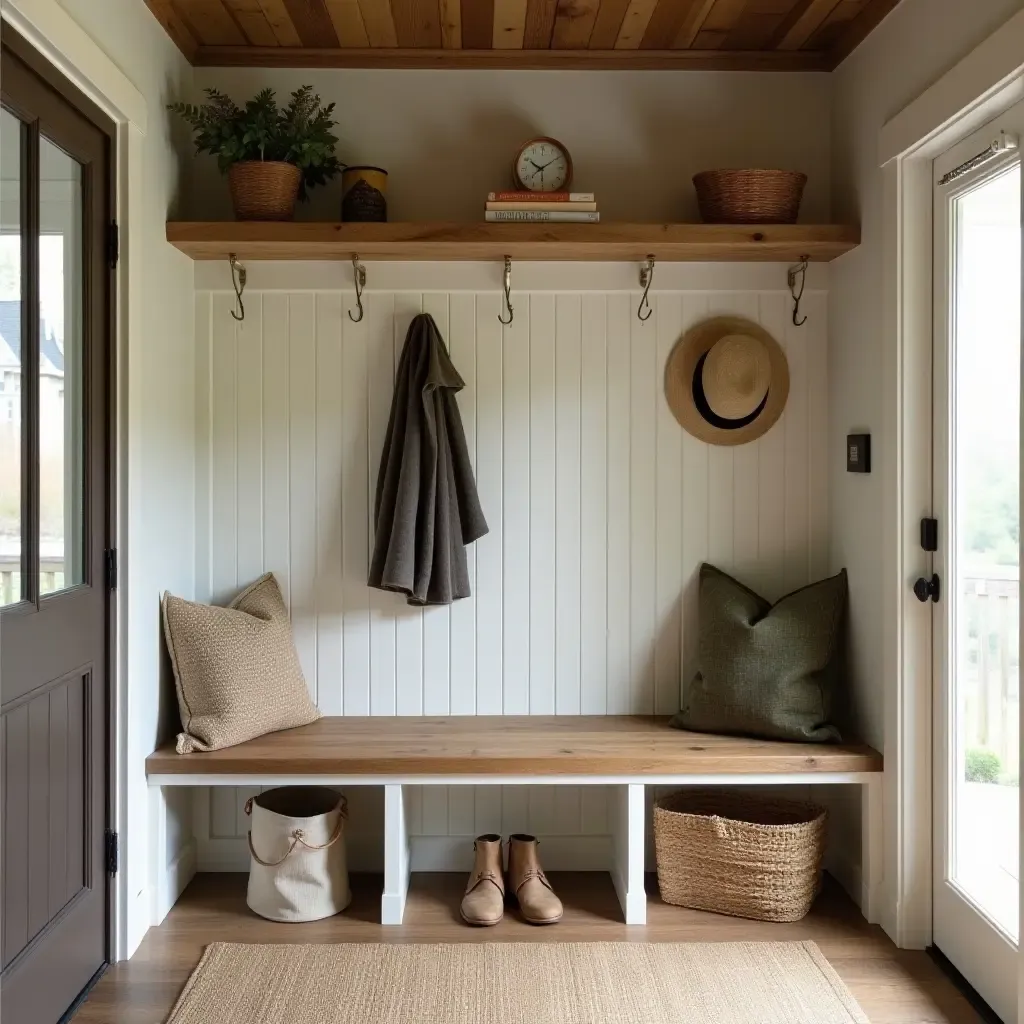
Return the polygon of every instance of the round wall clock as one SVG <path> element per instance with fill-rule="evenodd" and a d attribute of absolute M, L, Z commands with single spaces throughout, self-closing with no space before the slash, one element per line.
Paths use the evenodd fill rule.
<path fill-rule="evenodd" d="M 547 137 L 540 137 L 527 142 L 522 146 L 513 163 L 513 175 L 517 188 L 528 191 L 547 192 L 567 190 L 572 180 L 572 160 L 566 147 L 555 139 Z"/>

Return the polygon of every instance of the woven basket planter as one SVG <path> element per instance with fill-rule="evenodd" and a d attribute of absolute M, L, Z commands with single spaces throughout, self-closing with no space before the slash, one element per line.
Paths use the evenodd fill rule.
<path fill-rule="evenodd" d="M 818 891 L 826 834 L 826 811 L 814 805 L 722 791 L 685 790 L 657 800 L 653 815 L 659 886 L 663 901 L 671 904 L 745 918 L 777 922 L 797 921 L 807 914 Z"/>
<path fill-rule="evenodd" d="M 241 220 L 276 221 L 292 220 L 301 182 L 302 171 L 296 166 L 287 162 L 271 161 L 242 161 L 231 165 L 228 171 L 229 186 L 236 217 Z"/>
<path fill-rule="evenodd" d="M 769 223 L 796 223 L 807 176 L 800 172 L 760 169 L 737 170 L 716 170 L 701 172 L 693 177 L 701 218 L 707 223 L 758 224 Z"/>

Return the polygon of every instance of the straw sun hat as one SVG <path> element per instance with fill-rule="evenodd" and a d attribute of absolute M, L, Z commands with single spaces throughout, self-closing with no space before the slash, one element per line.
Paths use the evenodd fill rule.
<path fill-rule="evenodd" d="M 718 317 L 700 323 L 685 334 L 674 347 L 666 364 L 665 389 L 669 405 L 680 424 L 695 437 L 715 445 L 737 445 L 751 441 L 767 432 L 782 413 L 789 392 L 789 371 L 785 355 L 776 341 L 766 330 L 751 321 L 736 317 Z"/>

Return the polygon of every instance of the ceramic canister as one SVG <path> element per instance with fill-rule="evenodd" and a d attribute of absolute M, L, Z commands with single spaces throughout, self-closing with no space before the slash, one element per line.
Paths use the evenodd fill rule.
<path fill-rule="evenodd" d="M 347 222 L 387 222 L 387 171 L 374 166 L 352 166 L 344 169 L 342 175 L 342 189 L 341 220 Z"/>

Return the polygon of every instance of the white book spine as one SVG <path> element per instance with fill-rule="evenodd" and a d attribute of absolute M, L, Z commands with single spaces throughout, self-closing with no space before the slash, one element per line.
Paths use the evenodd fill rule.
<path fill-rule="evenodd" d="M 601 214 L 597 212 L 526 211 L 502 211 L 485 211 L 485 222 L 507 222 L 511 221 L 524 222 L 583 223 L 599 223 Z"/>
<path fill-rule="evenodd" d="M 597 212 L 597 202 L 522 202 L 500 201 L 487 201 L 485 210 L 492 211 L 516 211 L 559 212 Z"/>

